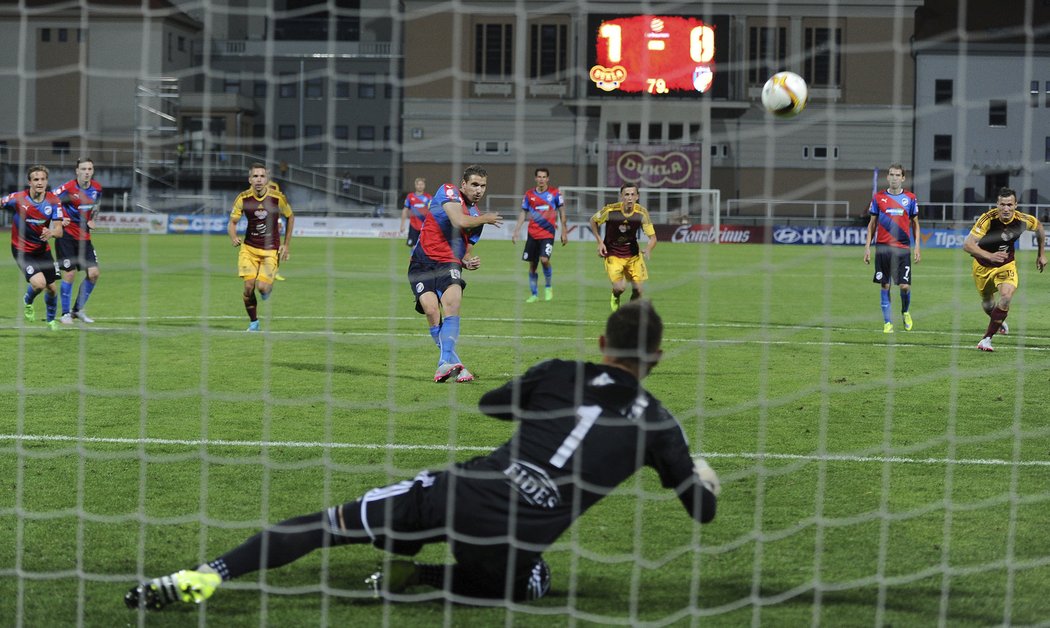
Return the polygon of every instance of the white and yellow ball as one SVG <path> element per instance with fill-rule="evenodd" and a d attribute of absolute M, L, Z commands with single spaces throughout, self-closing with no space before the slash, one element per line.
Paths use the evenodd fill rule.
<path fill-rule="evenodd" d="M 773 75 L 764 85 L 761 94 L 762 104 L 767 111 L 778 117 L 785 118 L 794 117 L 803 111 L 809 99 L 809 92 L 807 82 L 799 75 L 788 71 L 782 71 Z"/>

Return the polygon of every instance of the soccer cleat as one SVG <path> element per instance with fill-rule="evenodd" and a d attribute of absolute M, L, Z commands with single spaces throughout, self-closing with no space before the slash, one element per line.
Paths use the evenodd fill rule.
<path fill-rule="evenodd" d="M 539 299 L 538 295 L 533 294 L 524 301 L 527 303 L 534 303 L 538 301 Z"/>
<path fill-rule="evenodd" d="M 35 309 L 33 303 L 24 303 L 24 317 L 27 322 L 33 322 L 35 319 Z"/>
<path fill-rule="evenodd" d="M 999 334 L 1006 335 L 1009 333 L 1009 329 L 1008 324 L 1004 321 L 1003 321 L 997 333 Z"/>
<path fill-rule="evenodd" d="M 258 332 L 260 329 L 260 321 L 256 320 L 251 322 L 246 330 L 248 332 Z"/>
<path fill-rule="evenodd" d="M 274 275 L 275 282 L 276 281 L 285 281 L 286 278 L 285 278 L 281 275 L 278 273 Z"/>
<path fill-rule="evenodd" d="M 610 307 L 613 312 L 617 311 L 619 307 L 619 303 L 620 301 L 618 295 L 612 294 L 610 300 Z"/>
<path fill-rule="evenodd" d="M 883 329 L 883 333 L 887 334 L 891 334 L 894 333 L 894 329 L 892 323 L 890 322 L 885 322 L 884 325 Z"/>
<path fill-rule="evenodd" d="M 73 317 L 80 320 L 85 323 L 90 324 L 96 322 L 92 318 L 88 316 L 85 312 L 81 311 L 73 311 Z"/>
<path fill-rule="evenodd" d="M 909 332 L 913 327 L 913 320 L 909 312 L 903 312 L 904 330 Z"/>
<path fill-rule="evenodd" d="M 51 331 L 57 331 L 60 329 L 59 320 L 54 319 L 47 321 L 47 325 Z"/>
<path fill-rule="evenodd" d="M 73 325 L 74 323 L 72 315 L 69 313 L 64 313 L 59 320 L 61 324 L 66 325 Z"/>
<path fill-rule="evenodd" d="M 464 367 L 459 373 L 455 381 L 458 383 L 464 383 L 472 381 L 475 379 L 474 375 L 468 370 Z"/>
<path fill-rule="evenodd" d="M 978 343 L 977 347 L 979 350 L 989 352 L 994 352 L 994 349 L 991 343 L 991 337 L 985 337 Z"/>
<path fill-rule="evenodd" d="M 546 287 L 545 290 L 544 300 L 547 301 L 551 301 L 553 298 L 553 291 L 551 287 Z"/>
<path fill-rule="evenodd" d="M 459 374 L 464 367 L 461 363 L 450 363 L 447 362 L 440 364 L 435 373 L 434 380 L 435 383 L 444 382 L 450 378 Z"/>
<path fill-rule="evenodd" d="M 381 597 L 383 593 L 401 593 L 411 586 L 416 586 L 420 584 L 417 568 L 414 562 L 403 560 L 391 560 L 385 573 L 381 570 L 374 573 L 365 579 L 364 583 L 370 587 L 375 598 Z"/>
<path fill-rule="evenodd" d="M 211 597 L 221 583 L 221 578 L 218 574 L 200 571 L 183 570 L 167 576 L 154 579 L 136 586 L 129 590 L 124 597 L 125 604 L 130 609 L 144 608 L 148 610 L 160 610 L 174 602 L 199 603 Z"/>

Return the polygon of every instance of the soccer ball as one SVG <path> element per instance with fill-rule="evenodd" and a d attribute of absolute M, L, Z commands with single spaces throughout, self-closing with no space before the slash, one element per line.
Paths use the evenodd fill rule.
<path fill-rule="evenodd" d="M 767 111 L 781 118 L 789 118 L 798 115 L 805 107 L 808 101 L 809 95 L 807 83 L 801 76 L 792 72 L 782 71 L 773 75 L 764 85 L 761 94 L 762 104 Z"/>

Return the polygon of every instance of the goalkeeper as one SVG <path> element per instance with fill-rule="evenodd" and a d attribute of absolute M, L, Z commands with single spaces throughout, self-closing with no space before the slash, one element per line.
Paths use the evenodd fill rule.
<path fill-rule="evenodd" d="M 133 586 L 124 599 L 129 608 L 159 609 L 174 602 L 199 602 L 210 597 L 222 582 L 260 569 L 280 567 L 322 547 L 366 543 L 395 554 L 413 556 L 427 543 L 448 542 L 456 563 L 449 565 L 392 560 L 386 570 L 367 579 L 378 594 L 398 593 L 416 585 L 440 589 L 452 601 L 468 603 L 484 600 L 535 600 L 548 593 L 551 573 L 541 554 L 582 514 L 645 465 L 655 468 L 664 487 L 674 490 L 690 516 L 703 524 L 714 519 L 719 478 L 702 459 L 693 461 L 681 425 L 640 383 L 661 358 L 662 321 L 648 300 L 633 301 L 611 314 L 599 342 L 603 357 L 600 364 L 551 360 L 535 365 L 523 375 L 482 396 L 479 409 L 494 418 L 519 422 L 512 439 L 490 453 L 437 472 L 423 471 L 413 479 L 369 491 L 355 501 L 283 521 L 206 564 Z"/>

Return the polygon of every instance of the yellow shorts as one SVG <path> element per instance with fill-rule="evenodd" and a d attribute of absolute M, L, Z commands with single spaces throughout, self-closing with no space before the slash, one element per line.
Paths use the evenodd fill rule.
<path fill-rule="evenodd" d="M 245 279 L 254 279 L 268 283 L 273 283 L 278 267 L 278 251 L 260 249 L 242 244 L 238 256 L 238 270 L 239 276 Z"/>
<path fill-rule="evenodd" d="M 983 296 L 990 296 L 1002 284 L 1010 284 L 1016 289 L 1019 284 L 1019 278 L 1016 267 L 1016 260 L 999 267 L 986 267 L 973 259 L 972 272 L 977 290 Z"/>
<path fill-rule="evenodd" d="M 616 282 L 626 279 L 635 282 L 640 282 L 648 280 L 647 268 L 643 256 L 639 254 L 630 258 L 626 258 L 611 256 L 607 256 L 604 260 L 606 272 L 611 282 Z"/>

